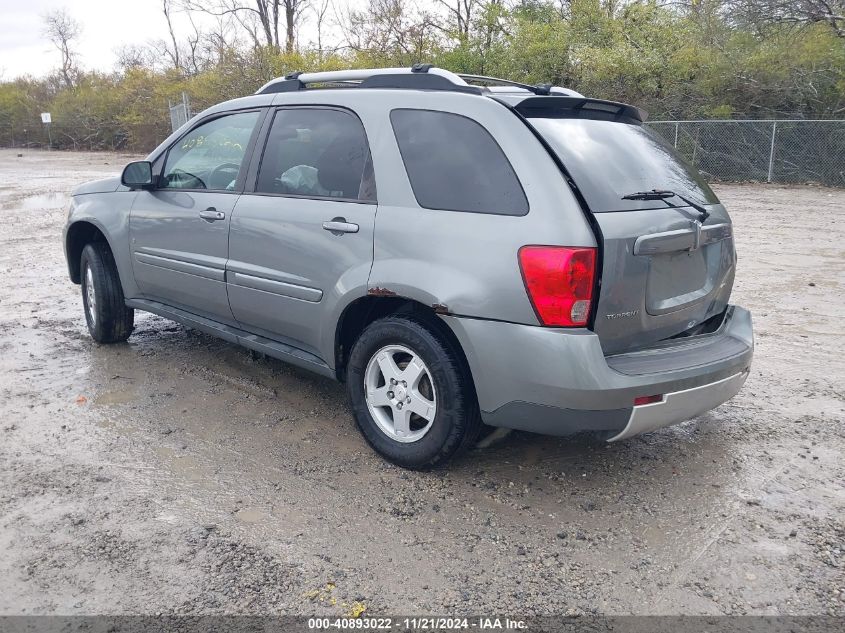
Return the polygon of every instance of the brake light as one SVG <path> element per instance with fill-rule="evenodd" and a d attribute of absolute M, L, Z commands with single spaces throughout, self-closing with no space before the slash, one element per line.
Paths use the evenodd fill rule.
<path fill-rule="evenodd" d="M 596 249 L 583 247 L 539 246 L 524 246 L 519 251 L 518 255 L 520 267 L 527 292 L 536 313 L 542 324 L 548 326 L 586 326 L 589 317 L 595 277 L 596 257 Z"/>

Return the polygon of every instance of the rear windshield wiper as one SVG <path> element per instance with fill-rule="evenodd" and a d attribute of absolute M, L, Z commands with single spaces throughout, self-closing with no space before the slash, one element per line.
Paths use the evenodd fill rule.
<path fill-rule="evenodd" d="M 710 215 L 709 211 L 701 205 L 692 201 L 684 196 L 670 190 L 662 190 L 654 189 L 649 191 L 636 192 L 622 196 L 622 199 L 629 200 L 665 200 L 669 198 L 676 197 L 700 213 L 698 220 L 703 224 Z"/>

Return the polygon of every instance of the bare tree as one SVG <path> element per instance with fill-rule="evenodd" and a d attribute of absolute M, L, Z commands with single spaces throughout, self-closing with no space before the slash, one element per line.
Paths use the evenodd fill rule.
<path fill-rule="evenodd" d="M 829 26 L 837 37 L 845 38 L 845 0 L 729 0 L 726 2 L 729 11 L 733 16 L 743 22 L 758 26 L 765 23 L 782 23 L 800 25 L 823 23 Z"/>
<path fill-rule="evenodd" d="M 77 54 L 75 48 L 76 42 L 82 30 L 78 22 L 69 15 L 65 9 L 58 9 L 48 12 L 43 16 L 44 28 L 44 34 L 59 51 L 61 55 L 61 66 L 60 71 L 62 79 L 66 87 L 72 88 L 78 75 Z"/>
<path fill-rule="evenodd" d="M 216 16 L 216 24 L 209 26 L 208 21 L 201 27 L 195 18 L 194 11 L 183 0 L 161 0 L 161 6 L 168 28 L 169 40 L 161 39 L 151 41 L 147 46 L 155 52 L 154 57 L 164 61 L 164 68 L 173 68 L 185 75 L 196 75 L 223 58 L 232 45 L 230 41 L 233 22 L 237 22 L 237 18 L 229 13 Z M 185 17 L 189 28 L 177 34 L 173 18 L 176 13 L 182 13 Z M 151 65 L 162 66 L 154 61 Z"/>
<path fill-rule="evenodd" d="M 406 52 L 406 47 L 404 43 L 404 25 L 406 18 L 405 6 L 403 0 L 369 0 L 365 9 L 349 11 L 345 19 L 340 20 L 348 47 L 355 51 L 376 51 L 385 53 Z"/>
<path fill-rule="evenodd" d="M 155 65 L 153 57 L 154 51 L 148 46 L 129 44 L 120 47 L 116 50 L 117 60 L 117 66 L 124 71 L 132 69 L 153 67 Z"/>
<path fill-rule="evenodd" d="M 255 45 L 264 45 L 279 50 L 279 7 L 282 0 L 254 0 L 250 3 L 243 0 L 218 0 L 214 3 L 209 3 L 198 0 L 183 0 L 183 5 L 187 11 L 199 12 L 218 17 L 232 17 L 249 33 Z"/>
<path fill-rule="evenodd" d="M 285 50 L 289 53 L 294 52 L 298 26 L 303 12 L 310 4 L 310 0 L 216 0 L 215 4 L 194 0 L 183 0 L 184 7 L 190 11 L 200 12 L 219 17 L 231 15 L 247 31 L 256 46 L 265 45 L 277 51 L 281 49 L 280 32 L 280 19 L 284 16 L 285 34 Z"/>
<path fill-rule="evenodd" d="M 203 34 L 202 49 L 203 63 L 207 66 L 222 61 L 228 52 L 236 48 L 237 44 L 237 37 L 234 31 L 235 27 L 233 20 L 222 17 L 218 17 L 215 27 L 207 26 Z M 193 17 L 190 22 L 193 24 Z"/>
<path fill-rule="evenodd" d="M 303 11 L 308 7 L 309 0 L 282 0 L 285 14 L 286 36 L 286 44 L 285 49 L 287 53 L 292 53 L 295 49 L 297 29 Z"/>
<path fill-rule="evenodd" d="M 476 9 L 480 3 L 479 0 L 435 0 L 442 6 L 446 8 L 450 23 L 450 30 L 453 30 L 462 41 L 466 41 L 468 39 Z"/>
<path fill-rule="evenodd" d="M 502 0 L 489 0 L 486 4 L 481 6 L 480 17 L 478 20 L 479 40 L 478 44 L 481 64 L 479 71 L 484 75 L 486 60 L 495 42 L 499 40 L 502 35 L 506 34 L 504 22 L 505 10 L 504 4 Z"/>
<path fill-rule="evenodd" d="M 348 12 L 344 19 L 338 20 L 344 32 L 344 37 L 348 48 L 355 51 L 365 51 L 390 60 L 404 59 L 411 63 L 425 61 L 429 58 L 438 38 L 435 30 L 441 28 L 428 13 L 409 10 L 404 0 L 370 0 L 365 8 Z"/>
<path fill-rule="evenodd" d="M 162 0 L 162 10 L 165 17 L 172 44 L 171 54 L 172 62 L 174 68 L 181 68 L 179 48 L 172 21 L 172 13 L 173 9 L 171 0 Z"/>
<path fill-rule="evenodd" d="M 323 46 L 323 30 L 326 19 L 330 9 L 333 7 L 332 0 L 320 0 L 319 5 L 314 5 L 312 9 L 315 15 L 316 23 L 317 48 L 319 61 L 322 61 L 324 49 Z"/>

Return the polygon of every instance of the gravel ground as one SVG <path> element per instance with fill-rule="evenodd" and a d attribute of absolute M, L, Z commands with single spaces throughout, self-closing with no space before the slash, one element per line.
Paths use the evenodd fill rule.
<path fill-rule="evenodd" d="M 844 192 L 813 187 L 719 186 L 718 193 L 733 213 L 740 256 L 734 299 L 754 312 L 758 346 L 750 379 L 735 400 L 682 425 L 611 446 L 588 438 L 560 439 L 515 433 L 489 448 L 477 449 L 444 470 L 420 475 L 389 466 L 367 448 L 346 409 L 343 387 L 151 315 L 138 314 L 136 331 L 126 345 L 95 345 L 85 330 L 78 287 L 67 280 L 60 235 L 72 186 L 119 170 L 129 156 L 0 150 L 0 158 L 0 270 L 4 279 L 0 311 L 0 614 L 238 613 L 349 614 L 365 613 L 672 614 L 845 614 L 845 448 Z"/>

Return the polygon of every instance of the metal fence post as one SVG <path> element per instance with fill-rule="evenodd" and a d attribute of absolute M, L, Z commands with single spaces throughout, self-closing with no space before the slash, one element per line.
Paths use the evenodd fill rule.
<path fill-rule="evenodd" d="M 770 147 L 770 152 L 768 168 L 767 182 L 771 184 L 773 177 L 773 167 L 775 143 L 776 134 L 777 126 L 777 121 L 773 121 L 772 128 L 772 133 Z"/>
<path fill-rule="evenodd" d="M 679 122 L 675 122 L 674 139 L 674 146 L 677 150 L 678 144 L 679 127 L 680 123 Z"/>

